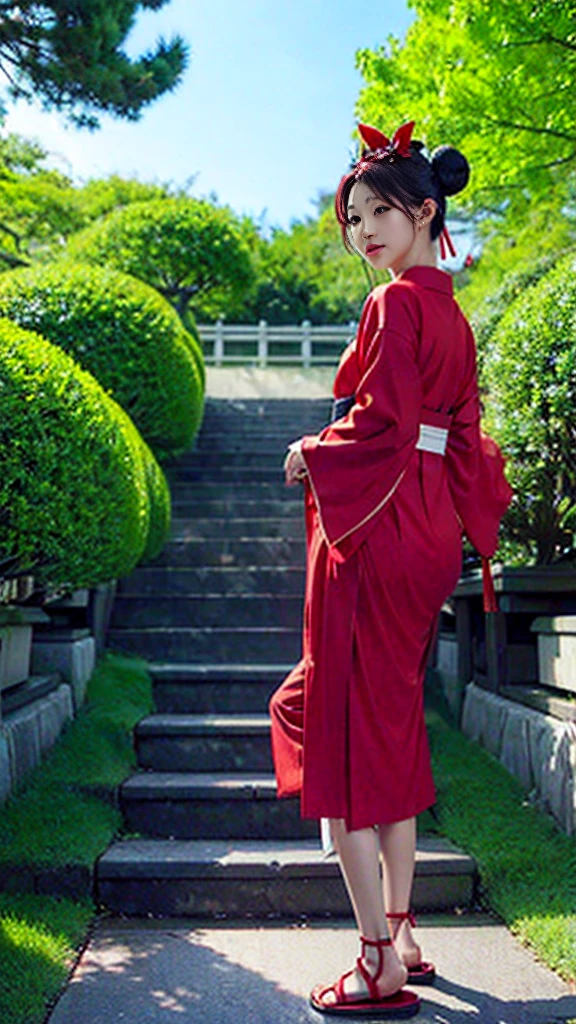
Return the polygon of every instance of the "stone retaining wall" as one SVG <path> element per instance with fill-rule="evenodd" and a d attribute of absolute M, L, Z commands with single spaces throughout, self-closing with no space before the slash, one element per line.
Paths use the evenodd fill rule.
<path fill-rule="evenodd" d="M 461 725 L 462 731 L 470 738 L 480 743 L 502 763 L 521 783 L 534 802 L 543 810 L 550 813 L 568 835 L 576 834 L 576 723 L 558 719 L 492 693 L 471 682 L 465 688 Z"/>

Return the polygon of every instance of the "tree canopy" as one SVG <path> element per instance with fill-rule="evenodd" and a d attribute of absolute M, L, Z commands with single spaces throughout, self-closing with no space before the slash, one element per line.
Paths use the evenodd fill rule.
<path fill-rule="evenodd" d="M 70 240 L 67 250 L 67 257 L 100 265 L 104 263 L 137 277 L 156 288 L 177 310 L 185 323 L 189 303 L 196 315 L 202 308 L 222 313 L 253 285 L 254 274 L 249 248 L 244 239 L 241 224 L 229 208 L 215 206 L 204 200 L 189 198 L 170 198 L 157 200 L 133 202 L 105 216 Z"/>
<path fill-rule="evenodd" d="M 169 41 L 159 38 L 155 49 L 132 60 L 121 47 L 134 24 L 139 9 L 159 10 L 168 0 L 84 0 L 80 3 L 67 0 L 3 0 L 0 4 L 0 69 L 9 82 L 8 91 L 11 99 L 39 97 L 44 109 L 61 109 L 75 125 L 91 128 L 99 127 L 97 113 L 104 112 L 130 120 L 138 120 L 144 107 L 178 84 L 187 65 L 190 47 L 178 34 Z"/>
<path fill-rule="evenodd" d="M 402 43 L 390 34 L 386 47 L 358 50 L 355 60 L 366 82 L 357 102 L 358 119 L 392 131 L 405 120 L 416 120 L 415 137 L 423 138 L 429 150 L 444 142 L 461 148 L 471 164 L 472 176 L 462 198 L 479 208 L 497 209 L 506 201 L 514 211 L 526 209 L 527 199 L 544 195 L 561 175 L 576 169 L 576 7 L 574 0 L 499 0 L 498 5 L 479 0 L 408 0 L 418 15 Z"/>

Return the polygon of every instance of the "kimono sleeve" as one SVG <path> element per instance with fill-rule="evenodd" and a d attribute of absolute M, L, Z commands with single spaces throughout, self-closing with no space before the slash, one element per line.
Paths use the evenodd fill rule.
<path fill-rule="evenodd" d="M 470 369 L 467 381 L 453 411 L 453 417 L 449 432 L 445 456 L 449 487 L 464 533 L 478 552 L 485 558 L 490 558 L 497 549 L 500 522 L 512 499 L 514 492 L 506 477 L 504 469 L 506 460 L 495 440 L 480 429 L 480 404 L 477 379 L 476 352 L 473 335 L 469 328 L 470 356 L 469 361 Z"/>
<path fill-rule="evenodd" d="M 391 283 L 370 293 L 362 311 L 357 336 L 357 352 L 361 377 L 355 391 L 355 401 L 346 415 L 328 425 L 317 435 L 306 435 L 302 438 L 301 451 L 307 470 L 305 481 L 311 488 L 323 535 L 337 561 L 342 561 L 349 556 L 366 533 L 366 526 L 389 501 L 403 476 L 419 435 L 422 388 L 417 361 L 418 330 L 409 297 Z"/>

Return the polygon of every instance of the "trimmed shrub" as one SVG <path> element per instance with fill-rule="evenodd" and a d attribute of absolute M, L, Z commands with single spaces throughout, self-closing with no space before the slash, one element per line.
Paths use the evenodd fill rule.
<path fill-rule="evenodd" d="M 140 558 L 140 562 L 146 562 L 154 558 L 159 554 L 168 538 L 171 522 L 171 492 L 165 475 L 155 458 L 146 444 L 142 442 L 143 446 L 144 464 L 146 483 L 150 506 L 150 515 L 148 535 L 145 547 Z"/>
<path fill-rule="evenodd" d="M 18 556 L 18 564 L 11 571 L 31 570 L 41 583 L 83 587 L 123 576 L 135 567 L 153 538 L 153 547 L 158 546 L 163 518 L 163 489 L 153 456 L 125 411 L 105 393 L 99 383 L 67 354 L 36 333 L 21 328 L 5 318 L 0 318 L 0 513 L 2 522 L 0 557 Z M 159 494 L 151 530 L 149 490 Z"/>
<path fill-rule="evenodd" d="M 27 329 L 35 330 L 67 352 L 99 381 L 103 388 L 124 408 L 160 461 L 178 455 L 190 447 L 203 416 L 203 390 L 191 349 L 191 342 L 174 310 L 154 289 L 130 276 L 111 269 L 59 262 L 51 265 L 20 269 L 0 275 L 0 313 Z"/>
<path fill-rule="evenodd" d="M 174 197 L 169 199 L 134 202 L 117 209 L 68 239 L 66 251 L 68 258 L 101 266 L 108 265 L 135 276 L 155 288 L 174 306 L 187 330 L 197 334 L 193 317 L 211 320 L 245 302 L 246 296 L 255 286 L 256 274 L 251 246 L 254 238 L 253 225 L 240 218 L 228 207 L 219 207 L 208 201 L 191 197 Z"/>
<path fill-rule="evenodd" d="M 507 276 L 499 289 L 488 296 L 481 307 L 470 316 L 470 322 L 474 332 L 478 350 L 479 373 L 483 366 L 484 354 L 497 327 L 500 320 L 510 305 L 549 272 L 563 254 L 549 253 L 535 261 L 529 269 L 523 268 Z"/>
<path fill-rule="evenodd" d="M 485 365 L 490 384 L 490 402 L 494 436 L 501 442 L 510 458 L 510 481 L 517 491 L 517 495 L 505 518 L 507 536 L 519 543 L 536 564 L 548 564 L 561 558 L 572 557 L 576 550 L 576 464 L 574 428 L 576 411 L 576 253 L 570 252 L 532 287 L 521 293 L 502 316 L 493 332 L 485 357 Z"/>

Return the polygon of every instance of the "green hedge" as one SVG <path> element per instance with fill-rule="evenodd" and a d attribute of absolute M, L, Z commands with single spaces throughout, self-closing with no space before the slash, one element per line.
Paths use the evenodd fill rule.
<path fill-rule="evenodd" d="M 485 357 L 485 368 L 490 381 L 491 428 L 509 456 L 510 480 L 519 495 L 505 518 L 507 535 L 522 545 L 526 556 L 537 564 L 548 564 L 568 555 L 576 550 L 576 464 L 574 440 L 574 426 L 576 416 L 576 253 L 570 252 L 531 287 L 521 292 L 502 316 L 493 332 Z"/>
<path fill-rule="evenodd" d="M 205 200 L 182 196 L 167 199 L 131 202 L 112 211 L 67 240 L 66 258 L 99 266 L 110 266 L 136 277 L 157 289 L 177 310 L 185 328 L 198 338 L 194 318 L 213 320 L 222 313 L 245 305 L 246 297 L 256 286 L 253 227 L 226 207 L 219 207 Z"/>
<path fill-rule="evenodd" d="M 28 329 L 35 330 L 73 356 L 127 412 L 159 460 L 177 456 L 190 447 L 201 423 L 203 412 L 203 388 L 191 347 L 192 342 L 171 306 L 153 288 L 134 278 L 113 269 L 63 263 L 20 269 L 0 275 L 0 313 Z"/>
<path fill-rule="evenodd" d="M 145 442 L 141 438 L 141 444 L 143 452 L 145 477 L 150 507 L 150 517 L 148 534 L 146 543 L 140 559 L 141 562 L 146 562 L 156 557 L 162 549 L 168 538 L 171 524 L 171 492 L 165 475 L 160 466 Z"/>
<path fill-rule="evenodd" d="M 147 551 L 157 549 L 166 523 L 166 485 L 160 468 L 130 418 L 89 373 L 81 369 L 71 357 L 36 333 L 24 330 L 6 318 L 0 318 L 0 508 L 1 512 L 0 557 L 18 556 L 17 569 L 30 569 L 41 583 L 67 584 L 72 588 L 89 586 L 128 574 Z"/>

